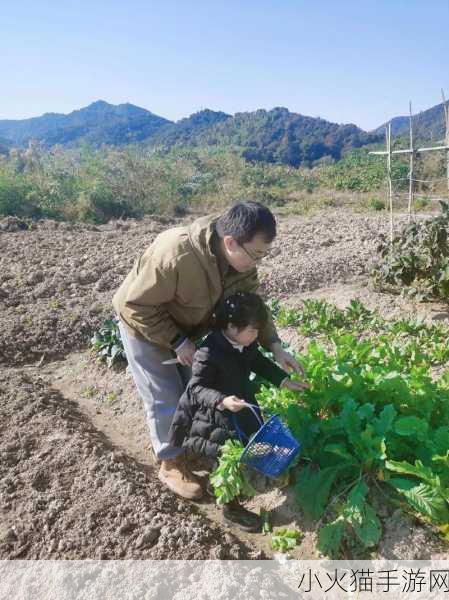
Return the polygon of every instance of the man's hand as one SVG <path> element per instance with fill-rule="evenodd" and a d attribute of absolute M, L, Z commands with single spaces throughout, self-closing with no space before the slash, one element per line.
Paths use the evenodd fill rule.
<path fill-rule="evenodd" d="M 275 360 L 287 373 L 293 372 L 297 373 L 300 377 L 305 378 L 305 373 L 304 369 L 300 363 L 296 361 L 294 357 L 288 352 L 284 350 L 279 342 L 277 342 L 271 346 L 270 350 L 272 351 Z"/>
<path fill-rule="evenodd" d="M 194 343 L 190 340 L 186 339 L 182 344 L 178 350 L 176 351 L 177 357 L 181 365 L 188 366 L 192 366 L 193 361 L 193 357 L 196 351 L 196 347 Z"/>
<path fill-rule="evenodd" d="M 221 403 L 222 406 L 232 412 L 238 412 L 244 408 L 246 404 L 245 401 L 233 395 L 232 396 L 228 396 L 223 399 Z"/>

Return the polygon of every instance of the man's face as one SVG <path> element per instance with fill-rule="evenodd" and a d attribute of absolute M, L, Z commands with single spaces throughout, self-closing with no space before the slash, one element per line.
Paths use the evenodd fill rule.
<path fill-rule="evenodd" d="M 223 243 L 227 260 L 234 269 L 239 272 L 244 272 L 253 269 L 268 253 L 271 247 L 271 243 L 267 243 L 263 234 L 257 233 L 250 241 L 240 244 L 231 236 L 224 236 Z"/>

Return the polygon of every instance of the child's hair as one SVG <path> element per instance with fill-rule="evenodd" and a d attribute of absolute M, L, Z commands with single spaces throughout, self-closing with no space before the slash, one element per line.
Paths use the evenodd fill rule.
<path fill-rule="evenodd" d="M 250 325 L 259 330 L 266 325 L 268 317 L 266 308 L 261 298 L 256 294 L 248 292 L 238 292 L 229 296 L 220 302 L 216 309 L 214 324 L 217 329 L 225 329 L 231 322 L 239 331 Z"/>

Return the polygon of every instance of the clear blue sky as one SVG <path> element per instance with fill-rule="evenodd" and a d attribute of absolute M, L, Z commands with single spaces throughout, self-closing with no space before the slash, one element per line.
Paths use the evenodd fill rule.
<path fill-rule="evenodd" d="M 365 129 L 373 128 L 394 116 L 407 114 L 410 98 L 416 112 L 441 102 L 440 87 L 449 95 L 449 0 L 179 0 L 54 0 L 4 0 L 0 12 L 0 70 L 2 82 L 0 118 L 24 118 L 48 112 L 66 113 L 100 99 L 113 103 L 130 102 L 175 121 L 205 107 L 232 113 L 284 105 L 292 111 L 338 122 L 353 122 Z"/>

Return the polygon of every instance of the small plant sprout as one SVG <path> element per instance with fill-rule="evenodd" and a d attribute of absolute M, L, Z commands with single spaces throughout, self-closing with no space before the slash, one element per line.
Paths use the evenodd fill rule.
<path fill-rule="evenodd" d="M 105 361 L 110 368 L 117 359 L 126 359 L 125 353 L 117 322 L 112 319 L 105 321 L 101 328 L 94 335 L 91 339 L 91 351 L 97 356 L 100 361 Z"/>

